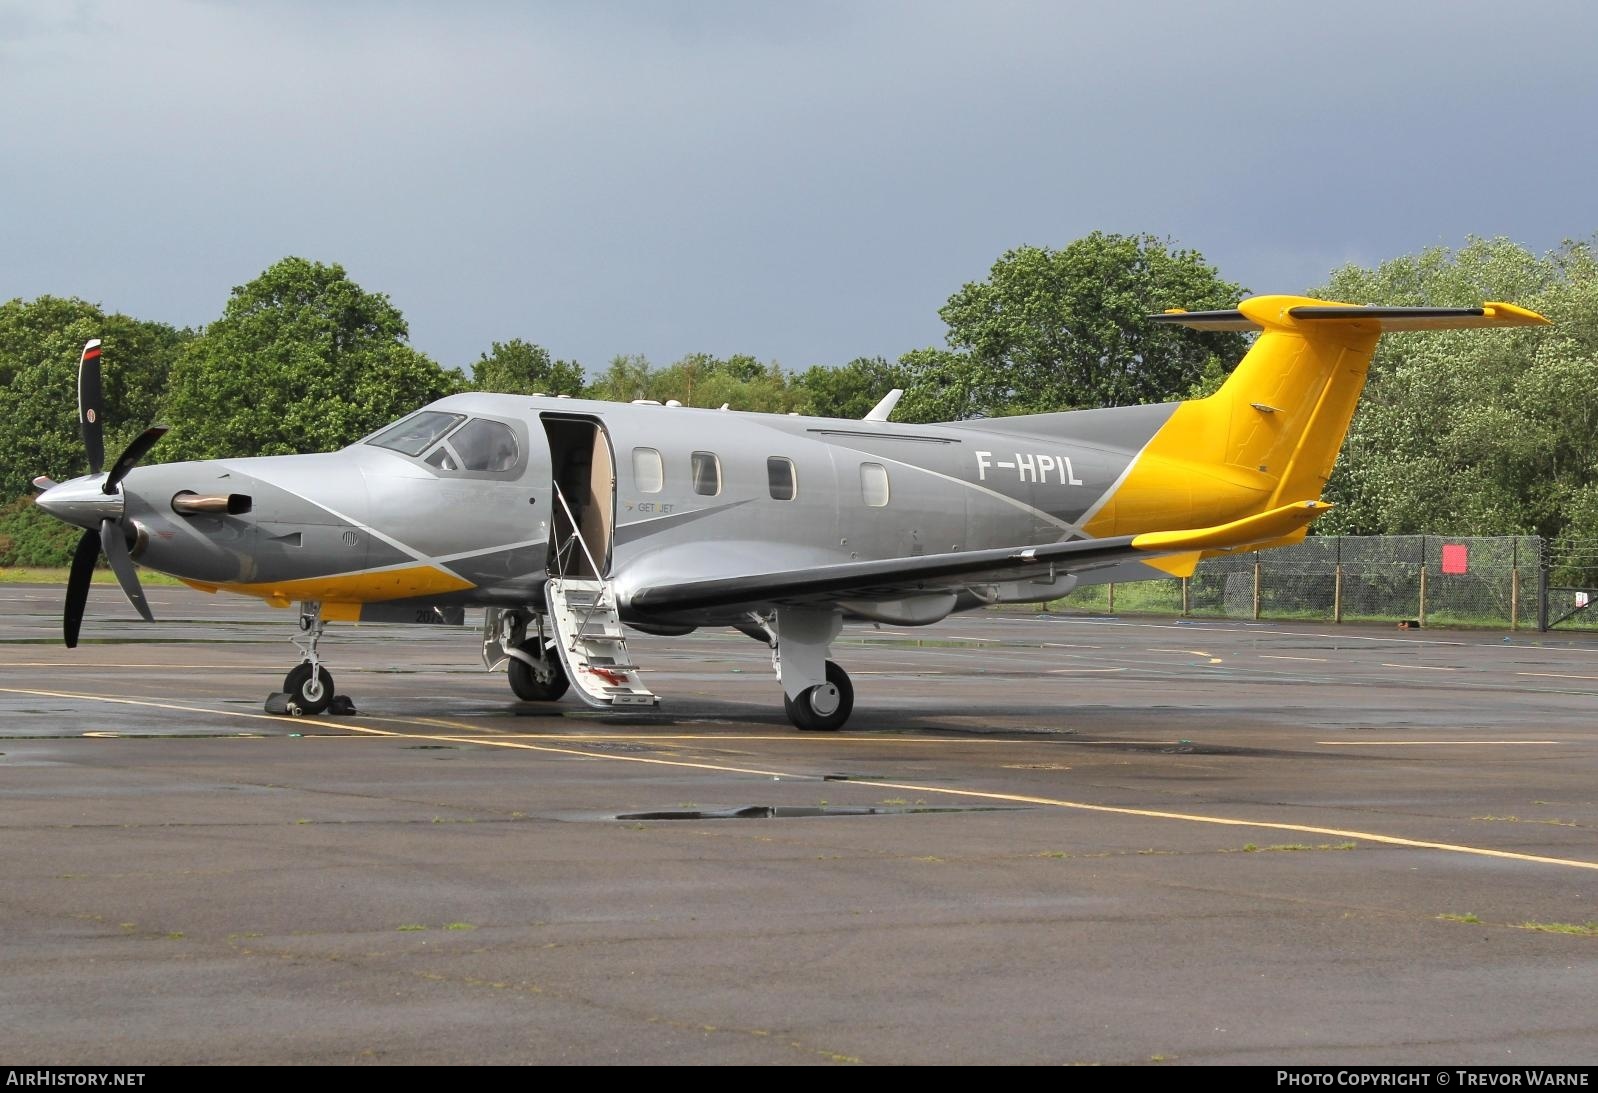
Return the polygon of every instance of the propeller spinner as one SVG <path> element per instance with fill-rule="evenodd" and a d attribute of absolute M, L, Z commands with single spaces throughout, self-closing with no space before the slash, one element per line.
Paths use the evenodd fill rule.
<path fill-rule="evenodd" d="M 127 544 L 124 499 L 120 483 L 167 431 L 166 426 L 152 426 L 130 443 L 113 464 L 109 473 L 104 473 L 103 406 L 99 339 L 87 341 L 80 359 L 78 379 L 79 418 L 91 474 L 58 485 L 42 476 L 34 482 L 45 490 L 35 502 L 58 519 L 86 528 L 74 553 L 64 607 L 64 640 L 68 649 L 77 645 L 92 574 L 98 557 L 103 552 L 125 595 L 146 622 L 154 619 L 143 592 Z"/>

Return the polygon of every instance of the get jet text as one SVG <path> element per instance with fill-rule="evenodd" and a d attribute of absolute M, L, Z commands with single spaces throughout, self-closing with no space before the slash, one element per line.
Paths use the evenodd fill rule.
<path fill-rule="evenodd" d="M 1070 457 L 1045 453 L 1014 453 L 1013 459 L 995 461 L 990 451 L 975 451 L 980 481 L 986 481 L 988 468 L 1013 470 L 1020 482 L 1049 482 L 1051 474 L 1055 474 L 1059 484 L 1083 485 L 1083 481 L 1075 476 Z"/>

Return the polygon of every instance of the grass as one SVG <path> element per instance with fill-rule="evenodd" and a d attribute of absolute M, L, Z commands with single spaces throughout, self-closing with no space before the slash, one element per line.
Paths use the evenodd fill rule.
<path fill-rule="evenodd" d="M 1269 852 L 1337 851 L 1353 850 L 1357 848 L 1357 842 L 1349 841 L 1344 843 L 1311 845 L 1300 843 L 1294 843 L 1274 844 L 1262 847 L 1252 843 L 1246 844 L 1241 849 L 1246 853 Z"/>
<path fill-rule="evenodd" d="M 1587 937 L 1598 937 L 1598 922 L 1576 923 L 1560 923 L 1526 922 L 1521 924 L 1516 928 L 1535 931 Z"/>
<path fill-rule="evenodd" d="M 19 567 L 0 567 L 0 584 L 33 584 L 66 586 L 70 572 L 67 568 Z M 141 583 L 147 586 L 181 586 L 182 582 L 171 576 L 141 567 L 139 573 Z M 111 585 L 116 583 L 115 575 L 108 569 L 98 568 L 93 572 L 92 584 Z"/>
<path fill-rule="evenodd" d="M 1445 913 L 1435 916 L 1437 920 L 1467 924 L 1481 924 L 1481 919 L 1474 913 L 1466 913 L 1462 914 L 1452 913 Z"/>

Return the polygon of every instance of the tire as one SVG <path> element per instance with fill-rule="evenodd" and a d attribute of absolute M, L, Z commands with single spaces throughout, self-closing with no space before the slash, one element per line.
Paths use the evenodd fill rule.
<path fill-rule="evenodd" d="M 536 667 L 514 656 L 509 658 L 507 672 L 511 688 L 517 697 L 524 701 L 556 701 L 569 689 L 569 682 L 559 658 L 548 650 L 540 648 L 536 639 L 518 648 L 539 660 Z"/>
<path fill-rule="evenodd" d="M 321 714 L 329 707 L 334 695 L 334 680 L 325 667 L 319 667 L 315 682 L 312 678 L 312 669 L 309 662 L 302 662 L 288 673 L 284 680 L 283 689 L 290 697 L 291 703 L 299 707 L 303 713 L 311 715 Z"/>
<path fill-rule="evenodd" d="M 831 732 L 839 730 L 851 715 L 854 698 L 852 684 L 848 675 L 840 666 L 829 660 L 826 664 L 825 671 L 827 683 L 806 689 L 796 700 L 784 695 L 785 711 L 793 724 L 801 731 Z"/>

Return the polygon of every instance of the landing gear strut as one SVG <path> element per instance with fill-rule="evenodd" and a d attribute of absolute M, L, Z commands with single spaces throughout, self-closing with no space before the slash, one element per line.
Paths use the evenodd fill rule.
<path fill-rule="evenodd" d="M 322 606 L 320 602 L 301 603 L 298 621 L 299 634 L 291 639 L 303 657 L 303 661 L 288 673 L 283 684 L 283 690 L 289 697 L 289 702 L 303 714 L 314 715 L 326 711 L 334 699 L 334 682 L 332 676 L 319 660 L 317 646 L 326 626 L 321 617 Z"/>

